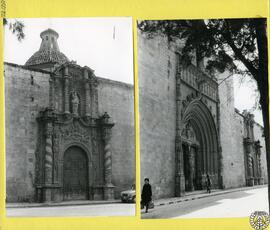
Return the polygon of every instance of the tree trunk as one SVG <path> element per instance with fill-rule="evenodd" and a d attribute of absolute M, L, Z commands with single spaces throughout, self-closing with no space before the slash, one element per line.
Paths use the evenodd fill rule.
<path fill-rule="evenodd" d="M 269 122 L 269 97 L 268 74 L 268 53 L 267 40 L 266 23 L 265 19 L 261 18 L 262 19 L 255 19 L 252 21 L 256 32 L 256 37 L 258 50 L 259 60 L 259 72 L 257 76 L 254 76 L 258 84 L 258 88 L 260 93 L 260 102 L 262 111 L 264 127 L 264 133 L 266 152 L 267 169 L 268 175 L 268 197 L 269 213 L 270 211 L 270 156 L 269 154 L 270 152 L 269 127 L 270 127 Z"/>
<path fill-rule="evenodd" d="M 265 138 L 266 154 L 267 167 L 268 177 L 268 201 L 269 209 L 270 207 L 270 182 L 270 160 L 269 149 L 270 145 L 269 140 L 269 115 L 268 108 L 269 110 L 268 103 L 263 103 L 266 105 L 261 104 L 262 108 L 263 119 L 264 123 L 264 134 Z M 269 210 L 270 213 L 270 209 Z"/>
<path fill-rule="evenodd" d="M 264 93 L 260 90 L 261 95 L 260 102 L 262 110 L 264 128 L 264 136 L 265 142 L 266 156 L 268 180 L 268 202 L 269 208 L 270 208 L 270 182 L 270 157 L 269 152 L 270 154 L 269 131 L 269 105 L 268 88 L 268 84 L 267 86 L 263 86 L 264 90 L 265 93 L 263 94 Z M 270 213 L 270 209 L 268 210 Z"/>

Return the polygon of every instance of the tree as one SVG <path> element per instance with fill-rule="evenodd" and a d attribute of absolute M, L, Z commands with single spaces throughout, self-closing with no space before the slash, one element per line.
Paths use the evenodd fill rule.
<path fill-rule="evenodd" d="M 16 36 L 18 40 L 19 41 L 23 40 L 25 36 L 24 31 L 24 25 L 21 21 L 15 20 L 16 21 L 6 19 L 5 17 L 3 20 L 3 24 L 4 26 L 8 26 L 10 31 L 15 35 L 16 35 Z"/>
<path fill-rule="evenodd" d="M 203 57 L 207 57 L 208 61 L 205 68 L 210 72 L 216 69 L 222 72 L 228 69 L 237 74 L 244 75 L 251 75 L 256 82 L 260 96 L 259 100 L 262 111 L 264 126 L 264 130 L 268 175 L 268 181 L 270 181 L 270 162 L 269 149 L 270 145 L 269 138 L 269 106 L 268 67 L 267 42 L 266 23 L 266 19 L 262 18 L 251 18 L 247 19 L 233 19 L 199 20 L 171 20 L 149 21 L 144 21 L 138 22 L 138 27 L 143 33 L 147 33 L 150 37 L 159 34 L 165 34 L 170 42 L 176 39 L 185 39 L 185 44 L 181 53 L 186 59 L 190 59 L 191 54 L 195 52 L 198 63 Z M 270 183 L 268 183 L 268 200 L 270 208 Z"/>

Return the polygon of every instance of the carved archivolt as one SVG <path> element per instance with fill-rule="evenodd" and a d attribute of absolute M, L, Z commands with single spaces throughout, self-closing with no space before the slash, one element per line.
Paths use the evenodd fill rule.
<path fill-rule="evenodd" d="M 192 142 L 199 143 L 202 156 L 202 172 L 212 174 L 217 174 L 218 172 L 219 164 L 218 135 L 213 116 L 208 108 L 198 97 L 194 99 L 189 101 L 188 105 L 184 108 L 183 115 L 181 122 L 181 126 L 182 134 L 183 139 L 190 139 Z"/>

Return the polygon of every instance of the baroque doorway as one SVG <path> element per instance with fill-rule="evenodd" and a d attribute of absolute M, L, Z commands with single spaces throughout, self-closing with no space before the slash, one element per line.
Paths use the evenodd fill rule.
<path fill-rule="evenodd" d="M 71 146 L 73 147 L 68 148 L 65 153 L 64 155 L 63 174 L 63 195 L 64 200 L 83 200 L 88 199 L 88 161 L 87 156 L 83 149 L 80 149 L 82 148 L 75 146 Z"/>

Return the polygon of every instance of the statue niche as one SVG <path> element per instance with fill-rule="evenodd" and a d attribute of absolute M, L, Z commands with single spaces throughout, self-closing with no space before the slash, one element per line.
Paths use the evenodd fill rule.
<path fill-rule="evenodd" d="M 75 115 L 76 116 L 78 116 L 80 113 L 80 108 L 79 110 L 80 104 L 80 100 L 79 96 L 77 92 L 73 91 L 72 93 L 71 91 L 70 100 L 71 107 L 70 105 L 71 111 L 71 113 Z"/>

